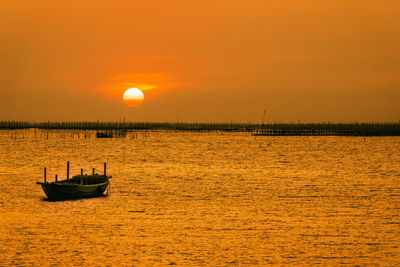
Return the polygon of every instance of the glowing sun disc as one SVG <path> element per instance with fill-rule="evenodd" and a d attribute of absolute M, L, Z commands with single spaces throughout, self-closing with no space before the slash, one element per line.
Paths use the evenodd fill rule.
<path fill-rule="evenodd" d="M 144 95 L 142 91 L 137 88 L 130 88 L 125 91 L 123 95 L 123 100 L 126 105 L 132 107 L 136 107 L 140 105 L 141 105 L 144 100 Z"/>

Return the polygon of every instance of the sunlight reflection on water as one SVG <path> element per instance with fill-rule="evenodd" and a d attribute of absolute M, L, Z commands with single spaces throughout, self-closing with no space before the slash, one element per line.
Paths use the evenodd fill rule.
<path fill-rule="evenodd" d="M 93 131 L 90 138 L 77 137 L 77 132 L 50 131 L 48 139 L 45 131 L 0 131 L 1 162 L 0 167 L 0 265 L 16 264 L 25 265 L 76 265 L 80 264 L 111 265 L 177 264 L 183 265 L 276 264 L 360 264 L 399 265 L 400 217 L 400 138 L 310 137 L 253 137 L 245 133 L 192 133 L 152 132 L 147 136 L 139 134 L 136 139 L 95 139 Z M 71 163 L 71 174 L 78 174 L 82 167 L 88 174 L 93 166 L 101 171 L 103 162 L 107 162 L 112 179 L 111 195 L 107 197 L 70 201 L 52 202 L 44 201 L 44 194 L 35 182 L 42 180 L 43 167 L 47 167 L 51 181 L 56 173 L 63 178 L 66 174 L 65 166 L 68 159 Z M 17 132 L 17 138 L 11 138 L 11 132 Z"/>

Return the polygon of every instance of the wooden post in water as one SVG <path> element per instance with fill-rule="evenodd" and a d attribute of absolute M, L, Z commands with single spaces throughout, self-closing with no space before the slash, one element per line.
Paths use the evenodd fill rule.
<path fill-rule="evenodd" d="M 56 173 L 55 177 L 55 181 L 56 183 L 58 179 L 58 175 Z"/>
<path fill-rule="evenodd" d="M 44 183 L 46 183 L 46 167 L 44 167 Z"/>
<path fill-rule="evenodd" d="M 83 169 L 81 169 L 81 184 L 83 184 Z"/>
<path fill-rule="evenodd" d="M 106 163 L 104 163 L 104 178 L 106 178 Z"/>
<path fill-rule="evenodd" d="M 93 168 L 92 171 L 92 175 L 95 175 L 95 168 Z"/>
<path fill-rule="evenodd" d="M 69 160 L 67 163 L 67 184 L 69 181 Z"/>

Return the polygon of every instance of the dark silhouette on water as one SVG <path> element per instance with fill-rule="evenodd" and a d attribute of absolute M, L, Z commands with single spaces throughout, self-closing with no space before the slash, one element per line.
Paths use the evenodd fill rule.
<path fill-rule="evenodd" d="M 96 134 L 96 138 L 113 138 L 114 136 L 113 132 L 111 131 L 97 131 Z"/>
<path fill-rule="evenodd" d="M 74 199 L 96 197 L 100 196 L 104 196 L 103 192 L 108 188 L 110 183 L 108 179 L 112 177 L 106 175 L 106 163 L 104 163 L 104 175 L 95 174 L 95 170 L 93 167 L 91 175 L 83 175 L 83 168 L 80 175 L 76 175 L 69 179 L 69 162 L 67 162 L 67 176 L 66 180 L 58 181 L 57 178 L 57 174 L 55 181 L 50 183 L 47 180 L 46 172 L 46 168 L 44 168 L 44 182 L 36 182 L 41 185 L 44 192 L 49 200 L 59 200 Z"/>
<path fill-rule="evenodd" d="M 361 123 L 271 123 L 267 124 L 237 123 L 167 123 L 145 122 L 49 122 L 30 122 L 8 121 L 0 121 L 0 129 L 30 129 L 30 128 L 51 130 L 52 129 L 77 130 L 85 130 L 110 131 L 112 132 L 113 137 L 125 137 L 127 132 L 140 130 L 149 131 L 181 131 L 204 132 L 248 132 L 256 136 L 294 136 L 298 135 L 302 136 L 325 135 L 350 136 L 400 136 L 400 122 Z"/>

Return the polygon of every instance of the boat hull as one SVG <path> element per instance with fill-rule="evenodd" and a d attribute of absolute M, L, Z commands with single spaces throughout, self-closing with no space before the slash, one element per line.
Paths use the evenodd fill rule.
<path fill-rule="evenodd" d="M 49 200 L 54 200 L 73 199 L 86 198 L 103 196 L 103 194 L 109 185 L 109 181 L 108 180 L 102 183 L 93 185 L 85 185 L 69 183 L 58 183 L 54 182 L 50 183 L 40 183 L 44 192 Z"/>

